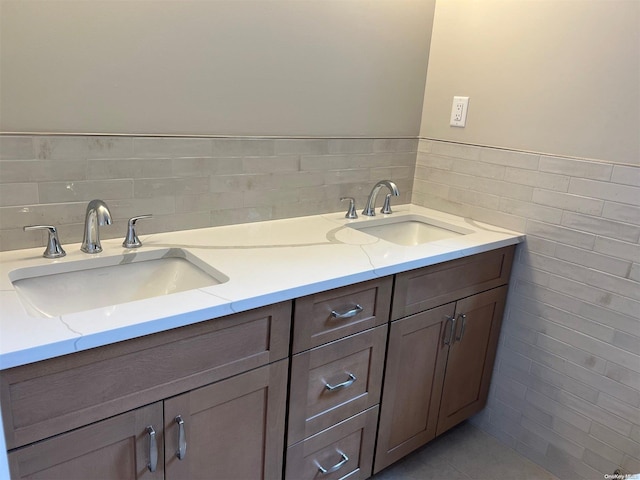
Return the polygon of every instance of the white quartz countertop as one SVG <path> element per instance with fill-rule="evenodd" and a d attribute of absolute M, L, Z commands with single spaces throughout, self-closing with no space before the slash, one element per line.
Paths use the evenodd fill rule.
<path fill-rule="evenodd" d="M 166 330 L 270 304 L 491 250 L 521 242 L 525 238 L 522 234 L 414 205 L 394 206 L 392 217 L 408 214 L 422 215 L 473 231 L 468 234 L 415 246 L 403 246 L 385 241 L 348 227 L 348 223 L 378 221 L 383 215 L 346 220 L 343 212 L 306 217 L 156 234 L 141 236 L 143 247 L 130 251 L 121 246 L 122 239 L 102 240 L 103 252 L 95 255 L 82 254 L 78 244 L 63 245 L 68 256 L 51 261 L 42 257 L 43 247 L 0 253 L 0 370 L 13 367 Z M 167 248 L 182 248 L 230 279 L 218 285 L 49 318 L 34 316 L 25 309 L 10 279 L 10 273 L 19 269 L 120 255 L 133 252 L 138 253 Z"/>

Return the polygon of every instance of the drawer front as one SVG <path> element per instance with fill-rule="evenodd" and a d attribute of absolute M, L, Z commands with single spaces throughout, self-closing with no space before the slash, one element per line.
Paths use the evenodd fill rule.
<path fill-rule="evenodd" d="M 156 401 L 223 379 L 286 357 L 288 352 L 291 311 L 290 301 L 123 342 L 0 372 L 0 389 L 3 419 L 8 449 L 15 448 Z"/>
<path fill-rule="evenodd" d="M 285 478 L 289 480 L 301 480 L 322 478 L 329 480 L 348 478 L 352 480 L 369 478 L 371 474 L 377 420 L 379 407 L 375 406 L 309 438 L 292 446 L 287 449 L 286 471 Z M 324 474 L 321 469 L 326 470 Z"/>
<path fill-rule="evenodd" d="M 293 350 L 294 354 L 382 324 L 388 321 L 391 298 L 392 282 L 392 276 L 344 287 L 301 298 L 295 301 Z"/>
<path fill-rule="evenodd" d="M 379 403 L 388 325 L 383 325 L 305 352 L 294 356 L 292 361 L 291 382 L 291 398 L 299 400 L 290 403 L 288 445 L 293 444 L 374 405 Z"/>
<path fill-rule="evenodd" d="M 398 274 L 396 278 L 396 283 L 391 318 L 395 320 L 416 313 L 508 283 L 512 265 L 515 246 L 504 248 Z"/>

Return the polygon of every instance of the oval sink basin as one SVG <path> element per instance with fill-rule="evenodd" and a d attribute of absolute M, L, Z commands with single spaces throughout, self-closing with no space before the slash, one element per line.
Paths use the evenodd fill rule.
<path fill-rule="evenodd" d="M 195 289 L 212 286 L 229 281 L 228 277 L 209 266 L 185 250 L 169 248 L 158 250 L 104 257 L 25 268 L 12 271 L 9 276 L 22 304 L 31 316 L 52 317 Z"/>
<path fill-rule="evenodd" d="M 406 215 L 394 217 L 390 216 L 385 218 L 353 223 L 348 225 L 350 227 L 372 236 L 400 245 L 409 246 L 413 246 L 473 233 L 473 230 L 468 229 L 447 223 L 439 220 L 417 215 Z"/>

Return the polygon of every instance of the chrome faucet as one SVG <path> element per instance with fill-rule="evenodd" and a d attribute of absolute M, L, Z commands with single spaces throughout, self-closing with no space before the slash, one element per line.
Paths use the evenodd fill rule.
<path fill-rule="evenodd" d="M 399 191 L 395 183 L 391 181 L 387 180 L 382 180 L 377 183 L 373 188 L 368 198 L 367 203 L 362 213 L 364 215 L 371 216 L 375 216 L 375 203 L 377 195 L 380 190 L 383 186 L 388 188 L 393 196 L 399 196 Z M 387 202 L 385 202 L 386 210 L 384 207 L 381 213 L 390 213 L 390 207 Z"/>
<path fill-rule="evenodd" d="M 89 202 L 86 212 L 84 230 L 84 236 L 81 248 L 82 251 L 90 254 L 95 254 L 102 251 L 99 235 L 99 226 L 109 225 L 112 223 L 111 214 L 105 202 L 101 200 L 96 199 Z"/>

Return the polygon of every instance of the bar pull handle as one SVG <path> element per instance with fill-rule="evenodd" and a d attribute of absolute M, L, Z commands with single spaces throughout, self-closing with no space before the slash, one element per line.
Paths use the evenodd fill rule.
<path fill-rule="evenodd" d="M 185 427 L 185 423 L 180 414 L 175 417 L 175 421 L 178 425 L 178 450 L 176 451 L 176 455 L 179 460 L 183 460 L 185 458 L 187 445 L 186 440 Z"/>
<path fill-rule="evenodd" d="M 466 315 L 464 314 L 460 314 L 459 313 L 458 318 L 461 322 L 461 327 L 460 332 L 458 336 L 456 336 L 455 341 L 459 341 L 458 342 L 462 340 L 465 332 L 466 322 Z"/>
<path fill-rule="evenodd" d="M 146 430 L 148 434 L 149 438 L 149 462 L 147 466 L 150 472 L 155 472 L 157 468 L 158 458 L 158 450 L 156 434 L 155 429 L 151 426 L 147 426 Z"/>
<path fill-rule="evenodd" d="M 335 472 L 341 468 L 349 461 L 349 457 L 344 453 L 342 451 L 336 450 L 336 453 L 340 454 L 341 459 L 338 463 L 331 467 L 327 469 L 323 468 L 317 461 L 316 463 L 318 470 L 322 475 L 326 475 Z"/>
<path fill-rule="evenodd" d="M 327 383 L 325 383 L 325 388 L 329 391 L 333 391 L 344 388 L 348 387 L 354 383 L 357 379 L 357 377 L 351 373 L 349 373 L 349 379 L 339 384 L 335 385 L 331 385 Z"/>
<path fill-rule="evenodd" d="M 455 329 L 456 321 L 454 317 L 447 316 L 445 323 L 443 342 L 444 345 L 451 345 L 453 338 Z M 449 324 L 451 325 L 450 329 L 446 329 Z"/>
<path fill-rule="evenodd" d="M 360 313 L 364 310 L 363 307 L 358 304 L 357 303 L 354 307 L 347 311 L 343 312 L 337 312 L 336 310 L 332 310 L 331 312 L 331 316 L 336 319 L 344 319 L 352 317 Z"/>

